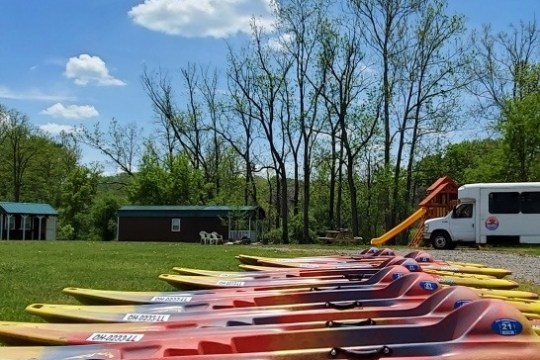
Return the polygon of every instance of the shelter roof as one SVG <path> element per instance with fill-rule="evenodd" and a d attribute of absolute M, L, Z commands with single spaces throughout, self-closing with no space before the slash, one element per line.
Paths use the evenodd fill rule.
<path fill-rule="evenodd" d="M 0 202 L 0 210 L 5 213 L 10 214 L 36 215 L 58 215 L 58 213 L 52 206 L 48 204 L 36 203 L 30 203 L 8 202 Z"/>
<path fill-rule="evenodd" d="M 264 210 L 257 206 L 172 206 L 168 205 L 158 206 L 129 205 L 121 207 L 118 211 L 118 217 L 172 217 L 176 216 L 181 217 L 226 217 L 230 216 L 242 218 L 249 217 L 264 218 L 265 216 Z"/>

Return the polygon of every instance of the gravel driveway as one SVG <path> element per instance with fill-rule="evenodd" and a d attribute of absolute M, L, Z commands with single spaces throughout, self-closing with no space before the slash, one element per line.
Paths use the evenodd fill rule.
<path fill-rule="evenodd" d="M 431 249 L 425 250 L 429 253 L 436 259 L 455 261 L 478 263 L 489 265 L 491 267 L 504 268 L 512 271 L 513 273 L 510 277 L 517 281 L 524 280 L 540 286 L 540 256 L 524 255 L 495 251 L 478 250 L 473 248 L 458 248 L 454 250 L 437 250 Z"/>

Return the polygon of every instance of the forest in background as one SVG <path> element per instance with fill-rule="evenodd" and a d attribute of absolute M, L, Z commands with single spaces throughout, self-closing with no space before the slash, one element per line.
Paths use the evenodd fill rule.
<path fill-rule="evenodd" d="M 459 184 L 478 182 L 540 181 L 540 30 L 535 19 L 511 25 L 505 32 L 493 32 L 489 26 L 470 32 L 462 15 L 448 14 L 446 0 L 342 0 L 331 3 L 321 0 L 281 0 L 275 14 L 277 25 L 270 33 L 253 21 L 251 39 L 240 48 L 230 48 L 226 72 L 191 63 L 176 69 L 142 69 L 141 83 L 155 112 L 154 135 L 143 139 L 140 124 L 120 125 L 116 120 L 52 137 L 35 128 L 26 114 L 0 105 L 0 201 L 45 202 L 59 210 L 59 239 L 110 240 L 115 238 L 117 209 L 124 204 L 159 205 L 260 205 L 267 213 L 265 241 L 310 243 L 319 231 L 344 227 L 367 239 L 381 234 L 414 211 L 426 188 L 440 176 L 450 176 Z M 82 164 L 81 152 L 86 145 L 100 150 L 118 170 L 118 175 L 105 175 L 102 164 Z"/>

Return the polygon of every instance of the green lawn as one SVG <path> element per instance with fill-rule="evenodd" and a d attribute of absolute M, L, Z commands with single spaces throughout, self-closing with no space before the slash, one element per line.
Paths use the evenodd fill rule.
<path fill-rule="evenodd" d="M 245 254 L 278 257 L 302 256 L 319 254 L 338 253 L 346 248 L 335 246 L 317 246 L 313 245 L 281 247 L 259 246 L 204 246 L 197 244 L 169 243 L 82 242 L 50 241 L 1 241 L 0 246 L 0 320 L 21 321 L 41 321 L 36 317 L 24 313 L 25 307 L 32 303 L 77 303 L 72 298 L 62 294 L 61 290 L 67 286 L 122 290 L 174 290 L 170 285 L 158 279 L 160 273 L 171 273 L 172 267 L 177 266 L 200 268 L 214 270 L 237 270 L 239 262 L 233 256 L 240 254 Z M 540 292 L 540 287 L 528 285 L 526 290 Z"/>
<path fill-rule="evenodd" d="M 277 250 L 271 247 L 239 246 L 205 246 L 198 244 L 170 243 L 81 242 L 55 241 L 51 242 L 23 241 L 1 241 L 0 249 L 0 320 L 39 321 L 36 317 L 24 313 L 25 307 L 31 303 L 77 303 L 72 298 L 61 293 L 62 288 L 70 286 L 120 290 L 175 290 L 170 285 L 158 279 L 158 275 L 164 273 L 172 273 L 172 267 L 179 266 L 218 270 L 238 270 L 238 261 L 233 257 L 241 253 L 265 256 L 282 257 L 321 253 L 329 249 L 317 251 L 316 247 L 310 246 L 298 250 L 286 249 Z"/>

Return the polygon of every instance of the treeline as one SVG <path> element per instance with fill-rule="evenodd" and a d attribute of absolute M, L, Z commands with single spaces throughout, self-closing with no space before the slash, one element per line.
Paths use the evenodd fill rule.
<path fill-rule="evenodd" d="M 317 230 L 346 227 L 367 239 L 382 233 L 412 212 L 427 187 L 440 176 L 449 175 L 460 184 L 481 181 L 538 181 L 538 152 L 540 148 L 540 32 L 536 21 L 519 23 L 498 34 L 488 27 L 468 32 L 463 16 L 448 13 L 445 0 L 349 0 L 331 4 L 321 0 L 281 0 L 272 32 L 253 21 L 252 36 L 242 48 L 230 48 L 225 71 L 192 64 L 181 67 L 179 79 L 160 69 L 143 71 L 142 84 L 156 113 L 156 130 L 151 138 L 142 139 L 137 124 L 121 125 L 113 119 L 105 128 L 100 124 L 53 140 L 31 128 L 23 114 L 4 108 L 0 161 L 0 199 L 20 201 L 47 201 L 61 209 L 62 234 L 69 238 L 110 238 L 114 228 L 115 208 L 122 204 L 259 204 L 268 214 L 266 239 L 278 242 L 311 242 Z M 101 150 L 123 173 L 110 179 L 100 175 L 99 168 L 80 166 L 80 142 Z M 26 129 L 26 141 L 41 150 L 24 161 L 16 152 L 31 154 L 31 146 L 16 148 L 11 145 L 17 127 Z"/>

